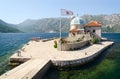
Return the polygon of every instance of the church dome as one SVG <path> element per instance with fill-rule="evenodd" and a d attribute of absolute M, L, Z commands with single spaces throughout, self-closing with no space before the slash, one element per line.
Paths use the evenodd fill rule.
<path fill-rule="evenodd" d="M 79 24 L 83 25 L 84 23 L 84 22 L 81 18 L 77 17 L 76 17 L 72 19 L 70 25 Z"/>

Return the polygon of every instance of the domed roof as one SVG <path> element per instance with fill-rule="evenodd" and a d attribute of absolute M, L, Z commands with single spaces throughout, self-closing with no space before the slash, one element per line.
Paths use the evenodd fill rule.
<path fill-rule="evenodd" d="M 84 22 L 81 18 L 77 17 L 76 16 L 73 20 L 72 18 L 70 25 L 79 24 L 84 24 Z"/>

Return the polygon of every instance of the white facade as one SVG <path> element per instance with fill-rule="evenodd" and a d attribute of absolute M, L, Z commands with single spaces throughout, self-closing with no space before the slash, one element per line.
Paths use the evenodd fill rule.
<path fill-rule="evenodd" d="M 83 25 L 81 24 L 73 24 L 75 25 L 71 25 L 70 30 L 75 29 L 83 29 Z"/>
<path fill-rule="evenodd" d="M 94 26 L 92 27 L 88 27 L 84 28 L 86 29 L 86 32 L 95 33 L 100 37 L 101 37 L 101 26 L 95 26 L 97 27 Z"/>

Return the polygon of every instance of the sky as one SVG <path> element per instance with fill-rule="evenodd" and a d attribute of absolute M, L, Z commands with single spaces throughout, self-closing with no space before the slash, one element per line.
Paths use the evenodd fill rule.
<path fill-rule="evenodd" d="M 109 14 L 120 13 L 120 0 L 0 0 L 0 19 L 1 19 L 6 22 L 8 23 L 17 24 L 22 22 L 27 19 L 37 19 L 46 18 L 57 17 L 61 17 L 60 9 L 62 9 L 71 10 L 74 14 L 75 15 L 79 14 L 78 15 L 80 16 L 86 14 L 98 15 L 101 14 Z"/>

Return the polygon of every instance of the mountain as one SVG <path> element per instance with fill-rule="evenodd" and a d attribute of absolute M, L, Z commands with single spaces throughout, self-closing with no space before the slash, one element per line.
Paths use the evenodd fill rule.
<path fill-rule="evenodd" d="M 52 32 L 50 31 L 55 32 L 59 32 L 59 30 L 60 18 L 43 18 L 45 19 L 41 19 L 35 20 L 29 19 L 17 25 L 19 27 L 15 27 L 18 29 L 24 32 Z M 98 21 L 102 23 L 102 32 L 120 32 L 120 14 L 113 14 L 109 15 L 84 15 L 80 17 L 85 21 L 85 23 L 91 22 L 90 21 L 94 20 Z M 62 23 L 61 21 L 62 25 L 62 32 L 68 32 L 70 27 L 69 21 L 70 23 L 70 18 L 63 18 L 61 19 Z"/>
<path fill-rule="evenodd" d="M 18 25 L 18 29 L 24 32 L 49 32 L 53 31 L 54 32 L 58 32 L 59 30 L 60 18 L 43 18 L 45 19 L 33 20 L 29 19 L 23 22 Z M 69 19 L 67 18 L 61 18 L 62 24 L 62 30 L 63 32 L 67 32 L 69 28 Z"/>
<path fill-rule="evenodd" d="M 9 24 L 1 20 L 0 21 L 0 33 L 13 33 L 22 32 L 17 29 L 12 27 L 12 26 L 16 26 L 15 25 Z"/>
<path fill-rule="evenodd" d="M 45 18 L 41 19 L 35 20 L 30 19 L 26 20 L 25 21 L 21 23 L 16 25 L 14 24 L 10 24 L 5 22 L 1 20 L 0 21 L 0 32 L 4 33 L 13 32 L 29 32 L 27 33 L 32 32 L 59 32 L 60 18 Z M 120 14 L 112 14 L 110 15 L 82 15 L 81 17 L 85 22 L 86 23 L 90 22 L 90 21 L 94 20 L 98 21 L 102 23 L 102 32 L 120 32 Z M 62 28 L 62 32 L 68 32 L 70 27 L 70 18 L 61 18 L 62 24 L 61 23 Z"/>
<path fill-rule="evenodd" d="M 102 32 L 120 32 L 120 14 L 112 14 L 110 15 L 85 15 L 81 16 L 87 24 L 89 22 L 92 20 L 95 20 L 101 22 L 102 24 Z"/>

